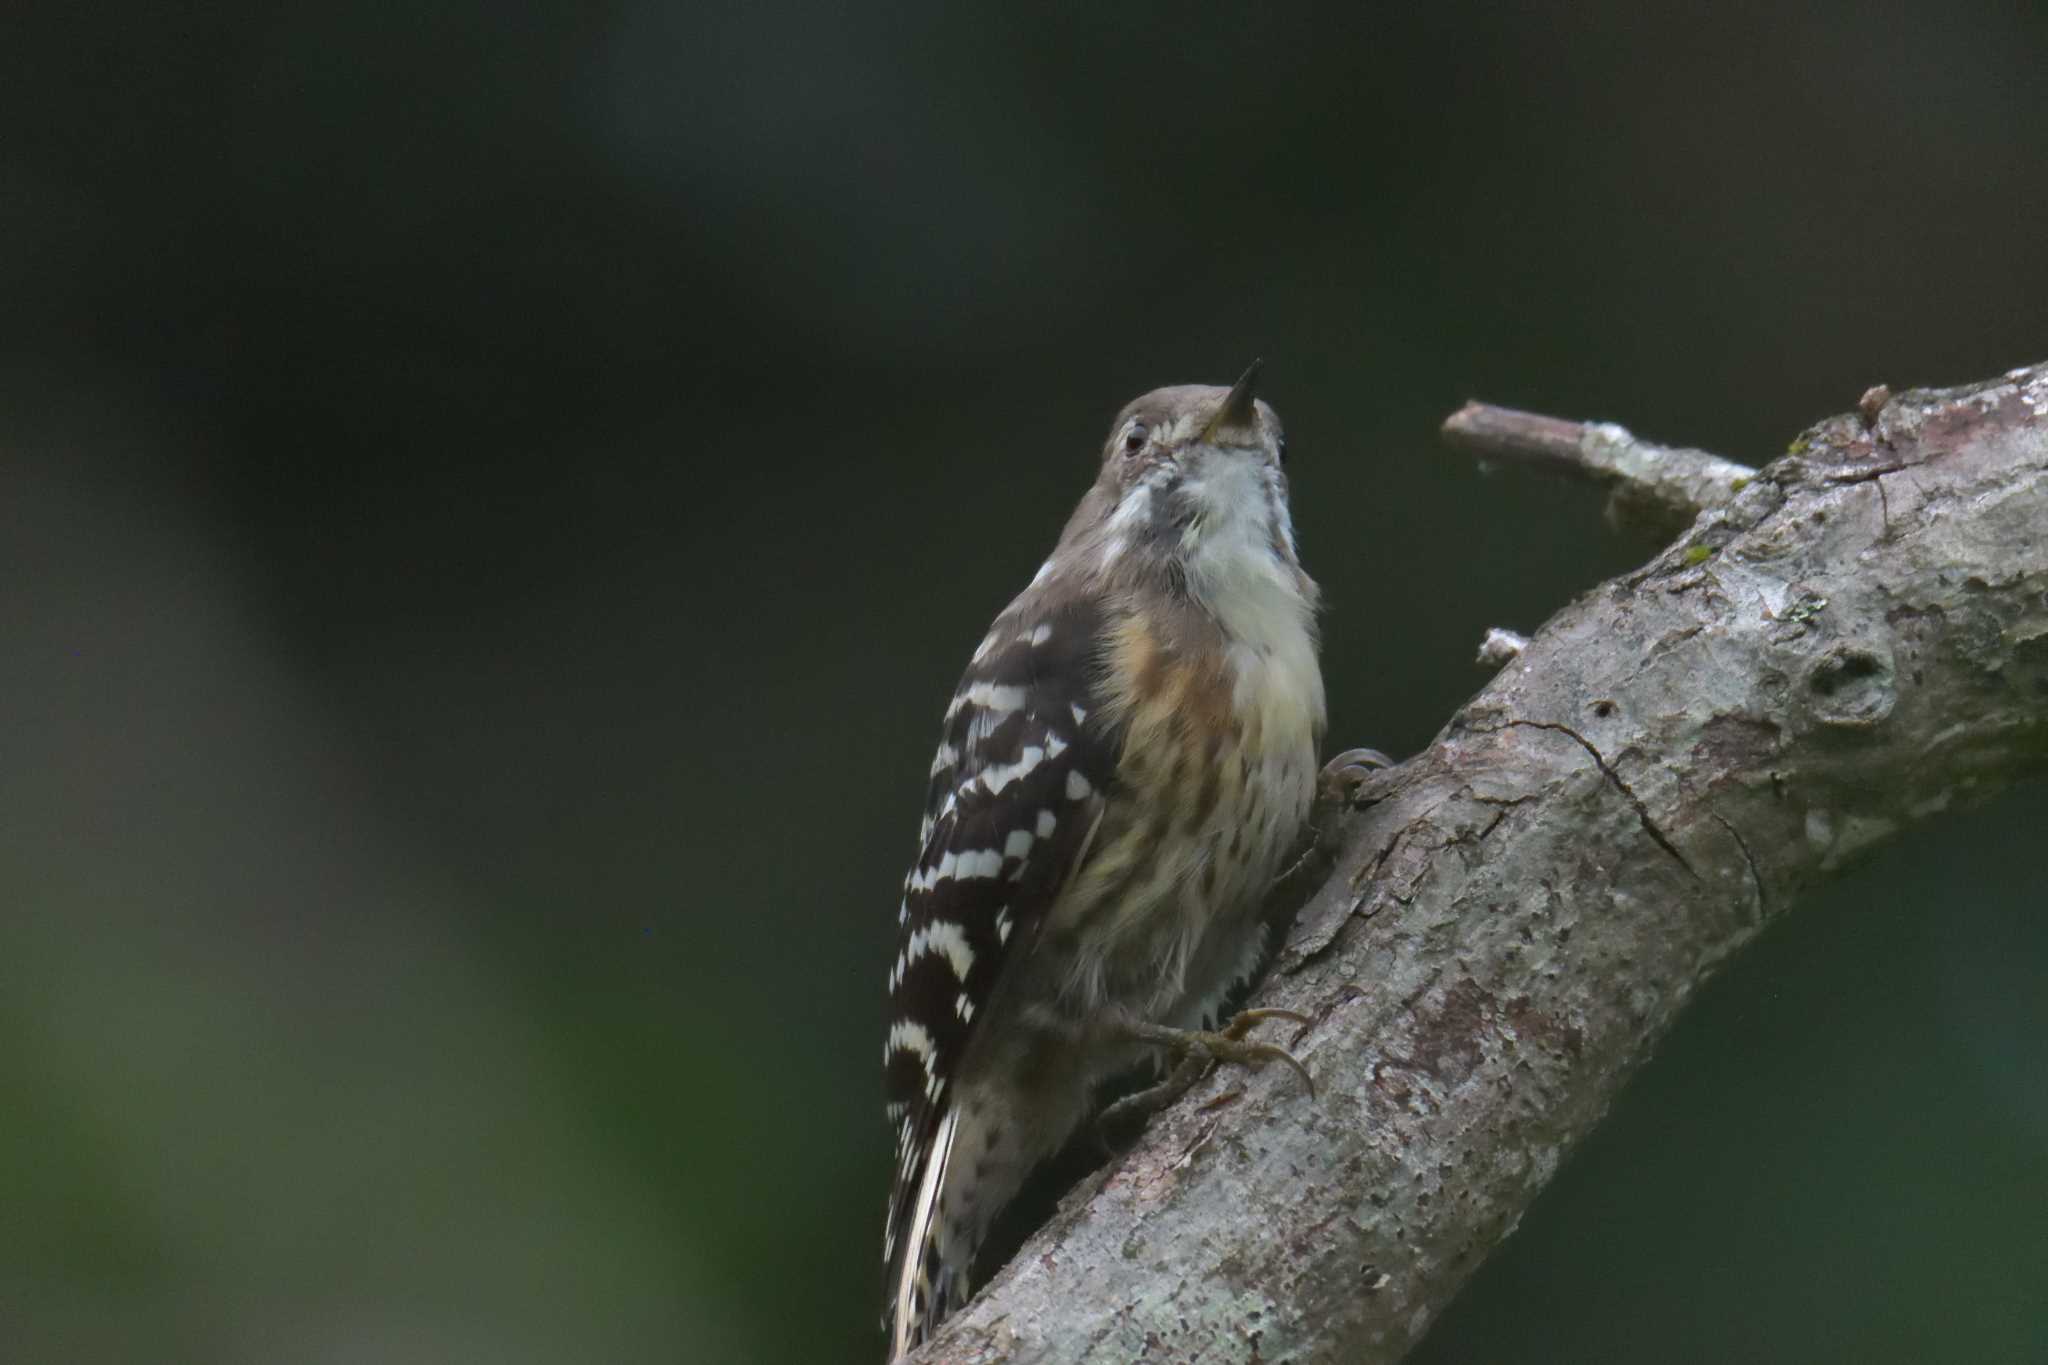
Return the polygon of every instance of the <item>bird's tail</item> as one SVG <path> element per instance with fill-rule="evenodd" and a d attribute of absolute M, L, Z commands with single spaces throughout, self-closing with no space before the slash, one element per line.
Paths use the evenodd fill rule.
<path fill-rule="evenodd" d="M 925 1142 L 909 1144 L 901 1155 L 886 1240 L 889 1257 L 887 1324 L 890 1337 L 890 1361 L 896 1361 L 920 1344 L 965 1295 L 967 1269 L 941 1244 L 943 1195 L 958 1128 L 958 1109 L 949 1105 Z"/>

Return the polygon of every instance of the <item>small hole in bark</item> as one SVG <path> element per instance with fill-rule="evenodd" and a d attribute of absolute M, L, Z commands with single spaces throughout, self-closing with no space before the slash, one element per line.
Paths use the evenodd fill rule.
<path fill-rule="evenodd" d="M 1824 524 L 1826 520 L 1826 514 L 1824 510 L 1817 509 L 1813 514 L 1813 521 L 1817 524 Z"/>
<path fill-rule="evenodd" d="M 1882 663 L 1872 655 L 1859 652 L 1851 652 L 1828 661 L 1815 671 L 1811 680 L 1813 690 L 1823 696 L 1831 696 L 1846 686 L 1871 677 L 1882 671 Z"/>
<path fill-rule="evenodd" d="M 1592 709 L 1595 716 L 1601 718 L 1608 718 L 1615 714 L 1616 708 L 1615 704 L 1609 700 L 1602 699 L 1596 702 Z"/>
<path fill-rule="evenodd" d="M 1891 711 L 1895 698 L 1891 661 L 1866 648 L 1838 645 L 1813 664 L 1804 682 L 1812 697 L 1814 713 L 1826 724 L 1849 727 L 1866 727 L 1882 721 Z"/>

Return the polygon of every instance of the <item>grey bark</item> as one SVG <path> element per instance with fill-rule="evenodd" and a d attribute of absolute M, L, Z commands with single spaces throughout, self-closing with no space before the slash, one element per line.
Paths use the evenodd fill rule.
<path fill-rule="evenodd" d="M 1907 392 L 1819 424 L 1752 478 L 1717 468 L 1706 511 L 1656 560 L 1589 593 L 1550 620 L 1418 757 L 1373 778 L 1324 830 L 1322 876 L 1253 1002 L 1313 1016 L 1293 1050 L 1314 1072 L 1321 1096 L 1312 1103 L 1286 1068 L 1218 1071 L 1154 1121 L 1134 1147 L 1084 1185 L 916 1360 L 974 1362 L 1379 1362 L 1399 1359 L 1517 1219 L 1710 972 L 1844 866 L 1926 819 L 2048 770 L 2048 364 L 1961 389 Z"/>
<path fill-rule="evenodd" d="M 1612 490 L 1606 511 L 1612 523 L 1634 522 L 1675 535 L 1703 509 L 1725 505 L 1753 478 L 1754 469 L 1695 449 L 1665 447 L 1639 438 L 1618 424 L 1572 422 L 1474 402 L 1445 420 L 1442 430 L 1446 441 L 1486 459 L 1502 459 L 1601 484 Z"/>

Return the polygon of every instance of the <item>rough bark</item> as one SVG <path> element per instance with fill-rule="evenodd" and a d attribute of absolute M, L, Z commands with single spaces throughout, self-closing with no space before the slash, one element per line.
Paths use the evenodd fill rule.
<path fill-rule="evenodd" d="M 1504 460 L 1600 484 L 1611 490 L 1607 511 L 1611 523 L 1636 522 L 1675 535 L 1701 511 L 1726 505 L 1754 477 L 1755 470 L 1700 450 L 1668 448 L 1639 438 L 1617 424 L 1574 422 L 1473 402 L 1446 420 L 1442 428 L 1446 441 L 1488 460 Z"/>
<path fill-rule="evenodd" d="M 1842 867 L 1929 817 L 2048 770 L 2048 364 L 1961 389 L 1868 395 L 1860 412 L 1822 422 L 1751 479 L 1714 465 L 1706 509 L 1665 553 L 1558 612 L 1419 756 L 1372 780 L 1324 832 L 1325 872 L 1253 1002 L 1314 1016 L 1294 1046 L 1322 1091 L 1313 1104 L 1285 1068 L 1217 1072 L 1154 1122 L 1134 1147 L 1082 1186 L 917 1360 L 973 1362 L 1368 1362 L 1397 1360 L 1499 1242 L 1709 973 Z"/>

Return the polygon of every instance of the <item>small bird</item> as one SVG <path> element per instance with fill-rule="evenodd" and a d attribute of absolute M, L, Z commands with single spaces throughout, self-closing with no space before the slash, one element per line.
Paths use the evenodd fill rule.
<path fill-rule="evenodd" d="M 914 1348 L 969 1296 L 972 1261 L 991 1223 L 1037 1163 L 1054 1154 L 1093 1111 L 1097 1087 L 1167 1048 L 1251 1064 L 1286 1053 L 1241 1041 L 1245 1017 L 1225 1033 L 1204 1033 L 1229 991 L 1255 970 L 1264 948 L 1263 898 L 1310 816 L 1326 709 L 1315 622 L 1319 589 L 1299 565 L 1287 494 L 1285 437 L 1274 410 L 1256 398 L 1257 362 L 1231 387 L 1164 387 L 1135 400 L 1118 415 L 1102 451 L 1100 473 L 1032 582 L 994 619 L 946 711 L 914 862 L 904 885 L 884 1062 L 897 1157 L 884 1246 L 892 1360 Z"/>

